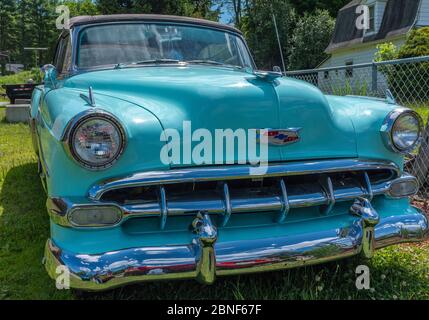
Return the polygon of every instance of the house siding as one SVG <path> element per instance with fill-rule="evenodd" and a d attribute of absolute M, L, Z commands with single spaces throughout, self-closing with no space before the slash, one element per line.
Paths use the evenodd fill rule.
<path fill-rule="evenodd" d="M 367 46 L 357 46 L 349 48 L 349 49 L 332 53 L 332 56 L 326 61 L 320 65 L 320 68 L 334 67 L 339 66 L 344 66 L 347 61 L 353 61 L 353 64 L 369 63 L 373 61 L 375 53 L 377 52 L 376 45 L 373 43 Z M 388 41 L 400 48 L 405 42 L 405 34 L 403 37 L 394 40 Z"/>
<path fill-rule="evenodd" d="M 351 88 L 355 94 L 363 94 L 371 89 L 372 82 L 371 67 L 367 67 L 353 69 L 353 73 L 352 76 L 347 76 L 346 70 L 330 71 L 328 75 L 326 72 L 318 72 L 316 77 L 318 86 L 325 89 L 323 91 L 334 94 L 338 94 L 338 90 L 345 87 L 345 84 Z M 375 53 L 377 52 L 376 44 L 372 43 L 371 45 L 365 46 L 352 47 L 347 50 L 336 52 L 332 54 L 331 58 L 321 65 L 320 68 L 327 68 L 341 66 L 345 66 L 348 62 L 352 61 L 354 65 L 373 62 Z M 378 87 L 383 88 L 387 87 L 386 79 L 383 74 L 379 72 L 377 78 Z M 403 37 L 388 41 L 400 48 L 406 41 L 406 37 L 404 34 Z"/>
<path fill-rule="evenodd" d="M 365 4 L 369 6 L 376 4 L 375 5 L 375 32 L 372 33 L 377 33 L 380 29 L 382 23 L 384 12 L 387 2 L 387 0 L 367 0 Z"/>
<path fill-rule="evenodd" d="M 429 26 L 429 0 L 421 0 L 419 16 L 417 23 L 417 26 Z"/>

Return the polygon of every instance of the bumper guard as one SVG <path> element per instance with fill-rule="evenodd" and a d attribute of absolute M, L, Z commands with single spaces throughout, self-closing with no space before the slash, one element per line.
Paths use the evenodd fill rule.
<path fill-rule="evenodd" d="M 217 230 L 208 213 L 200 212 L 191 224 L 195 235 L 193 243 L 179 246 L 145 247 L 128 249 L 96 255 L 78 254 L 68 252 L 57 247 L 53 241 L 48 240 L 45 252 L 45 265 L 51 277 L 55 279 L 58 275 L 56 271 L 58 266 L 65 265 L 70 271 L 70 287 L 83 290 L 94 291 L 110 289 L 128 284 L 145 281 L 180 279 L 195 279 L 208 285 L 215 281 L 216 276 L 220 276 L 278 270 L 317 264 L 361 254 L 367 258 L 372 257 L 375 249 L 398 243 L 420 241 L 425 239 L 429 232 L 428 218 L 422 213 L 397 216 L 381 219 L 368 200 L 359 197 L 349 211 L 356 218 L 350 227 L 282 237 L 229 242 L 217 242 Z"/>

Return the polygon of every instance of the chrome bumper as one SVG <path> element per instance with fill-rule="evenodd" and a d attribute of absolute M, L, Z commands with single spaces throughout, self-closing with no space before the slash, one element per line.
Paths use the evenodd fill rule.
<path fill-rule="evenodd" d="M 389 217 L 379 221 L 378 215 L 366 199 L 359 199 L 351 209 L 351 214 L 358 216 L 348 228 L 325 230 L 311 233 L 272 238 L 227 242 L 217 242 L 217 231 L 208 214 L 199 213 L 192 224 L 195 235 L 193 243 L 176 246 L 134 248 L 95 255 L 77 254 L 63 250 L 50 240 L 46 243 L 45 265 L 52 279 L 57 277 L 56 269 L 60 264 L 69 267 L 71 277 L 70 282 L 71 287 L 91 291 L 104 290 L 137 282 L 176 279 L 196 279 L 203 283 L 210 284 L 219 276 L 277 270 L 317 264 L 361 254 L 367 257 L 371 257 L 375 249 L 398 243 L 424 240 L 428 236 L 429 228 L 428 221 L 424 213 Z"/>

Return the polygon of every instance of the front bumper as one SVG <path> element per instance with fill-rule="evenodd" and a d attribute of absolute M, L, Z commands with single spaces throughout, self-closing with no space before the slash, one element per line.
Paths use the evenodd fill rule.
<path fill-rule="evenodd" d="M 423 240 L 428 237 L 429 229 L 428 218 L 418 210 L 413 214 L 386 217 L 376 222 L 372 217 L 358 216 L 348 227 L 323 230 L 302 234 L 242 241 L 222 242 L 217 243 L 217 231 L 208 214 L 199 214 L 193 224 L 195 235 L 194 241 L 188 244 L 160 247 L 141 247 L 94 255 L 75 253 L 60 249 L 51 239 L 46 243 L 45 266 L 50 276 L 55 279 L 58 275 L 57 267 L 61 265 L 68 267 L 70 274 L 70 286 L 77 289 L 92 291 L 111 289 L 116 287 L 138 282 L 177 279 L 196 279 L 204 283 L 210 284 L 219 276 L 277 270 L 317 264 L 361 254 L 369 258 L 374 250 L 393 244 Z"/>

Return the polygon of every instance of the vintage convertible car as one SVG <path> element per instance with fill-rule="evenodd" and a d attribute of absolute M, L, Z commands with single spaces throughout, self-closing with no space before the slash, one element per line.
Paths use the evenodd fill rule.
<path fill-rule="evenodd" d="M 423 240 L 428 234 L 428 220 L 424 214 L 410 205 L 409 197 L 418 191 L 417 179 L 404 172 L 404 156 L 419 145 L 423 122 L 414 111 L 398 106 L 391 97 L 387 99 L 327 96 L 308 83 L 285 77 L 281 73 L 257 71 L 242 34 L 232 27 L 208 21 L 181 17 L 149 15 L 115 15 L 72 18 L 69 29 L 63 31 L 59 40 L 53 65 L 45 65 L 45 84 L 36 88 L 32 98 L 31 125 L 35 149 L 39 158 L 40 174 L 48 196 L 47 205 L 51 226 L 51 238 L 47 241 L 44 262 L 52 279 L 58 276 L 58 266 L 66 266 L 70 272 L 71 287 L 83 290 L 102 290 L 136 282 L 172 279 L 195 279 L 206 284 L 212 284 L 216 277 L 305 266 L 358 255 L 370 259 L 376 249 L 398 243 Z M 268 164 L 263 172 L 251 173 L 254 163 L 248 153 L 233 149 L 234 162 L 194 163 L 161 161 L 161 151 L 168 143 L 162 134 L 169 129 L 182 133 L 187 120 L 194 129 L 203 128 L 214 134 L 217 129 L 259 130 L 259 145 L 268 145 Z M 183 156 L 196 142 L 182 140 Z"/>

